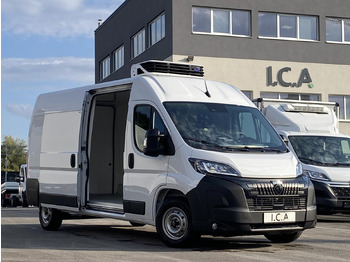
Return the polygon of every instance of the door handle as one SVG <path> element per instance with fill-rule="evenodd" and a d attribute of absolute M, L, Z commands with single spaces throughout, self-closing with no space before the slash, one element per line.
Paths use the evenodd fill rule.
<path fill-rule="evenodd" d="M 128 156 L 128 167 L 131 169 L 135 168 L 134 167 L 134 154 L 132 153 L 131 152 Z"/>

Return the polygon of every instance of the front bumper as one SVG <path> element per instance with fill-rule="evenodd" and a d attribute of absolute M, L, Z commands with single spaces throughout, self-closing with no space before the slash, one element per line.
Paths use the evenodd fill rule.
<path fill-rule="evenodd" d="M 293 179 L 287 179 L 281 180 L 284 186 L 282 191 L 278 190 L 276 191 L 273 186 L 277 179 L 247 179 L 224 176 L 206 176 L 187 196 L 190 203 L 194 230 L 202 234 L 221 235 L 227 236 L 234 235 L 241 235 L 264 234 L 273 231 L 299 231 L 316 226 L 316 206 L 313 186 L 307 177 L 303 176 Z M 264 223 L 264 214 L 269 213 L 284 213 L 286 212 L 295 212 L 295 222 L 290 222 Z"/>
<path fill-rule="evenodd" d="M 314 181 L 313 179 L 312 183 L 313 182 L 315 189 L 316 196 L 317 206 L 319 213 L 329 214 L 334 213 L 350 213 L 350 183 L 336 183 L 328 182 Z"/>

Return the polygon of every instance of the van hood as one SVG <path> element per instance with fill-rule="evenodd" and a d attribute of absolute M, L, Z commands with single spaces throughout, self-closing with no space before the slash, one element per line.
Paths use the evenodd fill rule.
<path fill-rule="evenodd" d="M 313 171 L 317 172 L 322 173 L 328 177 L 332 182 L 350 182 L 350 167 L 340 167 L 342 166 L 336 167 L 328 167 L 324 166 L 320 167 L 316 166 L 303 164 L 303 169 L 306 170 Z"/>
<path fill-rule="evenodd" d="M 202 159 L 225 164 L 231 166 L 237 170 L 242 177 L 247 178 L 293 178 L 297 177 L 297 166 L 298 162 L 292 152 L 284 153 L 256 152 L 245 152 L 241 153 L 235 152 L 230 153 L 222 152 L 217 152 L 198 150 L 193 150 L 191 158 Z"/>

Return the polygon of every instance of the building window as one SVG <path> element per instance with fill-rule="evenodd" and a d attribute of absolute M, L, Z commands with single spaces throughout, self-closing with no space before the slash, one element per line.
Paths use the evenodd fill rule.
<path fill-rule="evenodd" d="M 244 91 L 240 91 L 245 95 L 251 100 L 253 99 L 253 92 L 251 91 L 246 91 L 242 90 Z"/>
<path fill-rule="evenodd" d="M 153 45 L 165 37 L 165 14 L 163 14 L 158 17 L 152 22 L 151 22 L 149 26 L 150 39 L 150 43 L 151 47 Z"/>
<path fill-rule="evenodd" d="M 113 54 L 114 60 L 114 71 L 118 70 L 120 68 L 124 65 L 124 45 L 123 45 L 117 49 Z"/>
<path fill-rule="evenodd" d="M 319 37 L 318 36 L 318 17 L 314 16 L 291 15 L 271 13 L 259 12 L 259 16 L 258 27 L 260 37 L 275 38 L 285 39 L 302 40 L 317 41 Z"/>
<path fill-rule="evenodd" d="M 329 97 L 329 101 L 331 102 L 335 102 L 339 104 L 340 114 L 339 118 L 345 120 L 350 120 L 350 96 L 344 96 L 334 95 L 330 95 Z"/>
<path fill-rule="evenodd" d="M 348 43 L 350 43 L 350 19 L 327 18 L 326 18 L 326 38 L 327 42 Z"/>
<path fill-rule="evenodd" d="M 132 58 L 134 58 L 141 54 L 141 53 L 145 51 L 145 29 L 140 30 L 137 34 L 132 37 L 132 48 L 133 52 L 132 54 Z"/>
<path fill-rule="evenodd" d="M 100 64 L 100 74 L 101 72 L 100 79 L 102 80 L 108 76 L 110 75 L 110 57 L 108 57 L 104 59 Z"/>
<path fill-rule="evenodd" d="M 193 7 L 192 12 L 193 17 L 192 24 L 192 29 L 194 33 L 222 34 L 226 35 L 243 36 L 251 36 L 251 24 L 250 11 L 238 10 L 211 9 L 209 8 Z"/>
<path fill-rule="evenodd" d="M 307 94 L 289 93 L 283 93 L 265 92 L 261 92 L 260 96 L 263 98 L 278 99 L 296 100 L 311 101 L 320 101 L 320 95 L 316 94 Z"/>

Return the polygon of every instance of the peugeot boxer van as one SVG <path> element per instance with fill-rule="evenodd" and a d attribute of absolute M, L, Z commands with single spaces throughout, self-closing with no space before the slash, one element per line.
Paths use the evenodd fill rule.
<path fill-rule="evenodd" d="M 39 207 L 39 217 L 42 228 L 46 230 L 58 230 L 64 218 L 75 215 L 112 218 L 130 221 L 132 225 L 154 225 L 161 239 L 168 245 L 175 247 L 191 244 L 202 234 L 226 236 L 259 234 L 274 242 L 291 242 L 298 238 L 303 230 L 314 227 L 316 222 L 316 210 L 314 188 L 308 177 L 303 174 L 301 165 L 263 115 L 247 97 L 236 88 L 224 83 L 205 80 L 202 66 L 156 61 L 148 61 L 132 66 L 131 78 L 40 95 L 36 102 L 30 126 L 27 190 L 28 203 Z"/>
<path fill-rule="evenodd" d="M 350 136 L 339 133 L 337 111 L 338 113 L 339 106 L 332 102 L 283 100 L 269 99 L 257 99 L 256 101 L 263 113 L 288 144 L 290 149 L 294 152 L 302 164 L 304 174 L 309 176 L 315 188 L 317 210 L 319 214 L 350 213 Z"/>

